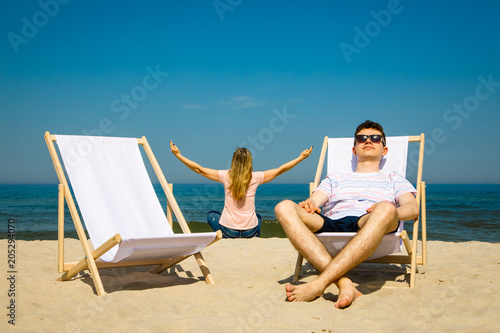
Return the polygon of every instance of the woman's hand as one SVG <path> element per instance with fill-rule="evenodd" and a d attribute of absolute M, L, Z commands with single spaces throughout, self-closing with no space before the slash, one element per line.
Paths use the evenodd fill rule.
<path fill-rule="evenodd" d="M 303 159 L 305 159 L 310 156 L 311 152 L 312 152 L 313 146 L 309 147 L 311 148 L 305 150 L 300 154 L 300 158 Z"/>
<path fill-rule="evenodd" d="M 180 151 L 178 147 L 174 144 L 172 143 L 174 142 L 170 141 L 170 145 L 171 151 L 174 155 L 178 157 L 180 155 Z"/>
<path fill-rule="evenodd" d="M 311 146 L 310 148 L 303 151 L 300 155 L 300 156 L 291 161 L 284 164 L 277 168 L 264 171 L 264 183 L 271 181 L 277 177 L 285 172 L 286 172 L 291 169 L 310 155 L 311 152 L 313 147 Z"/>
<path fill-rule="evenodd" d="M 186 157 L 181 155 L 179 148 L 171 141 L 170 140 L 170 145 L 171 151 L 179 160 L 189 168 L 195 172 L 207 178 L 215 181 L 219 181 L 219 177 L 218 170 L 211 169 L 203 167 L 197 163 L 191 160 Z"/>

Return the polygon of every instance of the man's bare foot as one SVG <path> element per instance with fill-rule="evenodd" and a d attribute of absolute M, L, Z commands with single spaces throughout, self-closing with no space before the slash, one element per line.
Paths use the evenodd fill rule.
<path fill-rule="evenodd" d="M 323 294 L 324 290 L 318 287 L 314 283 L 310 282 L 305 284 L 297 285 L 292 285 L 288 284 L 285 286 L 287 299 L 291 302 L 304 302 L 311 301 L 319 297 Z"/>
<path fill-rule="evenodd" d="M 339 294 L 337 302 L 335 304 L 335 308 L 345 308 L 351 305 L 354 300 L 363 294 L 357 290 L 351 280 L 345 277 L 343 277 L 336 282 L 339 289 Z"/>

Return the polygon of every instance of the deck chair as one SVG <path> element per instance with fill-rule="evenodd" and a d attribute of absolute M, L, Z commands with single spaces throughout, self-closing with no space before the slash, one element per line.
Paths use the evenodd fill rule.
<path fill-rule="evenodd" d="M 105 268 L 156 265 L 150 272 L 160 273 L 190 256 L 194 255 L 207 284 L 215 283 L 200 251 L 221 238 L 221 232 L 199 233 L 191 233 L 168 184 L 145 137 L 139 138 L 123 138 L 55 135 L 45 132 L 45 139 L 59 179 L 58 227 L 58 265 L 62 280 L 68 280 L 83 270 L 89 270 L 98 296 L 105 293 L 98 269 Z M 64 215 L 65 201 L 68 207 L 84 253 L 84 257 L 80 262 L 64 263 Z M 143 161 L 139 145 L 142 145 L 166 195 L 168 203 L 168 211 L 172 210 L 182 229 L 183 234 L 174 234 L 172 230 L 172 218 L 168 219 L 159 201 Z M 72 195 L 72 189 L 95 251 L 91 249 Z M 54 144 L 59 147 L 59 155 Z"/>
<path fill-rule="evenodd" d="M 410 288 L 414 287 L 417 265 L 427 265 L 425 184 L 422 180 L 423 161 L 425 137 L 423 133 L 418 136 L 387 137 L 388 154 L 381 159 L 380 170 L 385 173 L 397 172 L 405 178 L 407 164 L 408 142 L 416 142 L 420 144 L 418 152 L 418 163 L 416 187 L 417 192 L 416 199 L 419 206 L 420 216 L 413 221 L 413 234 L 411 241 L 408 234 L 404 229 L 404 221 L 400 221 L 397 232 L 385 235 L 377 249 L 365 262 L 370 263 L 389 263 L 405 265 L 410 265 Z M 337 172 L 342 173 L 354 172 L 357 164 L 357 158 L 352 154 L 353 138 L 331 138 L 325 137 L 314 181 L 310 186 L 310 194 L 319 184 L 325 160 L 327 156 L 327 173 Z M 327 232 L 316 234 L 333 258 L 347 243 L 356 233 L 344 233 Z M 298 281 L 303 260 L 303 256 L 299 253 L 296 264 L 293 281 Z M 422 226 L 421 256 L 417 254 L 419 226 L 421 220 Z M 406 249 L 407 254 L 402 254 L 402 247 L 403 243 Z"/>

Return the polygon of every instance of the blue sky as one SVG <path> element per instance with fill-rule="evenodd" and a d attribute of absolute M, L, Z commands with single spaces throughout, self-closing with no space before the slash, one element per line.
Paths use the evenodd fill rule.
<path fill-rule="evenodd" d="M 254 151 L 254 170 L 262 170 L 275 167 L 293 158 L 310 145 L 315 148 L 311 157 L 274 182 L 305 183 L 312 180 L 324 136 L 352 136 L 355 126 L 367 119 L 381 122 L 388 135 L 427 134 L 424 179 L 429 183 L 500 183 L 500 159 L 496 145 L 500 120 L 500 2 L 496 1 L 300 1 L 223 0 L 191 1 L 92 1 L 42 0 L 38 1 L 2 1 L 1 6 L 0 80 L 1 140 L 0 183 L 56 183 L 57 179 L 43 137 L 45 130 L 57 134 L 101 134 L 113 136 L 147 137 L 169 181 L 176 183 L 199 183 L 205 180 L 184 167 L 170 152 L 168 142 L 172 139 L 187 157 L 214 169 L 226 168 L 235 148 L 242 145 Z"/>

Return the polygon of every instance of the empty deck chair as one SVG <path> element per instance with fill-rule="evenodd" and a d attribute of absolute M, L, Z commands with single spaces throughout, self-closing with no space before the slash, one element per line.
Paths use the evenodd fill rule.
<path fill-rule="evenodd" d="M 145 137 L 139 138 L 124 138 L 54 135 L 46 132 L 45 137 L 59 180 L 59 249 L 58 262 L 62 280 L 67 280 L 84 270 L 89 270 L 98 295 L 105 294 L 98 268 L 157 265 L 151 272 L 160 273 L 188 257 L 194 255 L 207 283 L 215 283 L 200 252 L 204 248 L 221 238 L 221 233 L 191 233 L 166 180 Z M 66 201 L 84 253 L 84 258 L 78 263 L 64 263 L 64 205 Z M 174 234 L 172 230 L 172 220 L 168 220 L 156 194 L 142 158 L 138 145 L 142 145 L 166 195 L 168 203 L 183 230 L 183 234 Z M 92 243 L 94 251 L 88 241 L 69 186 L 73 192 Z M 59 147 L 59 155 L 56 149 L 54 142 Z"/>

